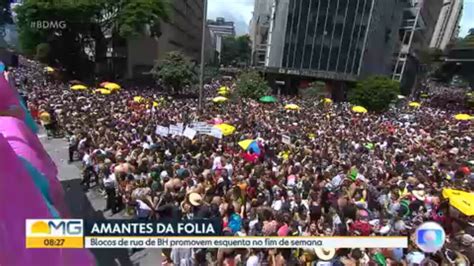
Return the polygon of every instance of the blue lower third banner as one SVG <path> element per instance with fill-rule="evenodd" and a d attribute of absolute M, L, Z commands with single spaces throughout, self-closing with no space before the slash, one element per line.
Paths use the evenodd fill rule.
<path fill-rule="evenodd" d="M 217 236 L 222 235 L 222 225 L 220 219 L 210 219 L 208 220 L 190 220 L 168 221 L 148 221 L 126 220 L 100 220 L 96 221 L 86 220 L 84 222 L 84 236 L 129 236 L 127 237 L 136 236 Z"/>

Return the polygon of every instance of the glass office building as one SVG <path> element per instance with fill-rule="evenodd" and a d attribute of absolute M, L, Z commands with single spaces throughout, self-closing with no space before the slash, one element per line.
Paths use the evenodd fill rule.
<path fill-rule="evenodd" d="M 339 72 L 349 74 L 358 75 L 368 32 L 370 19 L 374 0 L 299 0 L 297 1 L 290 1 L 288 9 L 288 16 L 282 65 L 283 68 L 294 69 L 309 69 L 321 71 Z"/>

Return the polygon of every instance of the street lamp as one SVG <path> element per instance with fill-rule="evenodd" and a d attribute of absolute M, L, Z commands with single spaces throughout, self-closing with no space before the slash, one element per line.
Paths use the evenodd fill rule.
<path fill-rule="evenodd" d="M 199 88 L 199 98 L 198 109 L 200 112 L 202 108 L 203 94 L 203 89 L 204 83 L 203 78 L 205 55 L 205 46 L 206 30 L 207 10 L 207 0 L 204 0 L 203 14 L 202 25 L 202 33 L 201 54 L 201 63 L 200 67 Z"/>

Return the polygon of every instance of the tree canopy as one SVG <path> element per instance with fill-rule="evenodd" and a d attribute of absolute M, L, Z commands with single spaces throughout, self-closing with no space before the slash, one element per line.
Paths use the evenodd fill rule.
<path fill-rule="evenodd" d="M 366 79 L 362 80 L 357 83 L 356 87 L 351 90 L 349 95 L 349 99 L 352 104 L 363 106 L 372 111 L 382 111 L 388 108 L 389 104 L 400 94 L 400 86 L 399 82 L 393 80 L 387 77 L 383 76 L 373 76 Z"/>
<path fill-rule="evenodd" d="M 153 68 L 152 73 L 156 79 L 160 80 L 163 85 L 170 89 L 174 91 L 180 91 L 184 86 L 193 84 L 196 80 L 197 76 L 195 71 L 195 66 L 190 59 L 180 52 L 174 51 L 167 54 L 164 59 L 157 62 Z"/>
<path fill-rule="evenodd" d="M 223 38 L 222 47 L 220 58 L 221 60 L 221 64 L 227 65 L 231 65 L 244 64 L 248 65 L 250 60 L 251 55 L 250 38 L 247 34 L 242 36 L 234 37 L 227 37 Z"/>
<path fill-rule="evenodd" d="M 93 1 L 87 0 L 57 0 L 53 1 L 43 0 L 26 0 L 15 9 L 18 19 L 20 47 L 25 54 L 35 55 L 38 44 L 48 43 L 54 52 L 53 56 L 48 57 L 52 62 L 56 62 L 67 68 L 71 72 L 79 72 L 81 67 L 89 71 L 91 62 L 102 62 L 106 57 L 107 47 L 110 39 L 106 38 L 106 34 L 111 33 L 113 38 L 127 38 L 142 34 L 148 29 L 148 34 L 156 36 L 160 34 L 159 21 L 168 19 L 168 0 L 97 0 Z M 53 27 L 41 28 L 34 23 L 43 21 L 51 23 L 65 22 L 65 27 Z"/>
<path fill-rule="evenodd" d="M 239 74 L 238 79 L 236 85 L 237 89 L 237 93 L 242 97 L 247 98 L 259 99 L 261 97 L 269 94 L 270 90 L 268 85 L 264 78 L 260 74 L 257 70 L 249 70 Z"/>

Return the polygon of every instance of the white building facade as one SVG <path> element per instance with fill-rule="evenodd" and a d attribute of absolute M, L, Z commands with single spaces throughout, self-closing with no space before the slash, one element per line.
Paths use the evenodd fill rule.
<path fill-rule="evenodd" d="M 451 41 L 456 38 L 459 32 L 459 25 L 462 14 L 463 6 L 463 0 L 444 0 L 443 6 L 438 19 L 433 36 L 430 43 L 430 47 L 439 49 L 444 50 Z"/>

